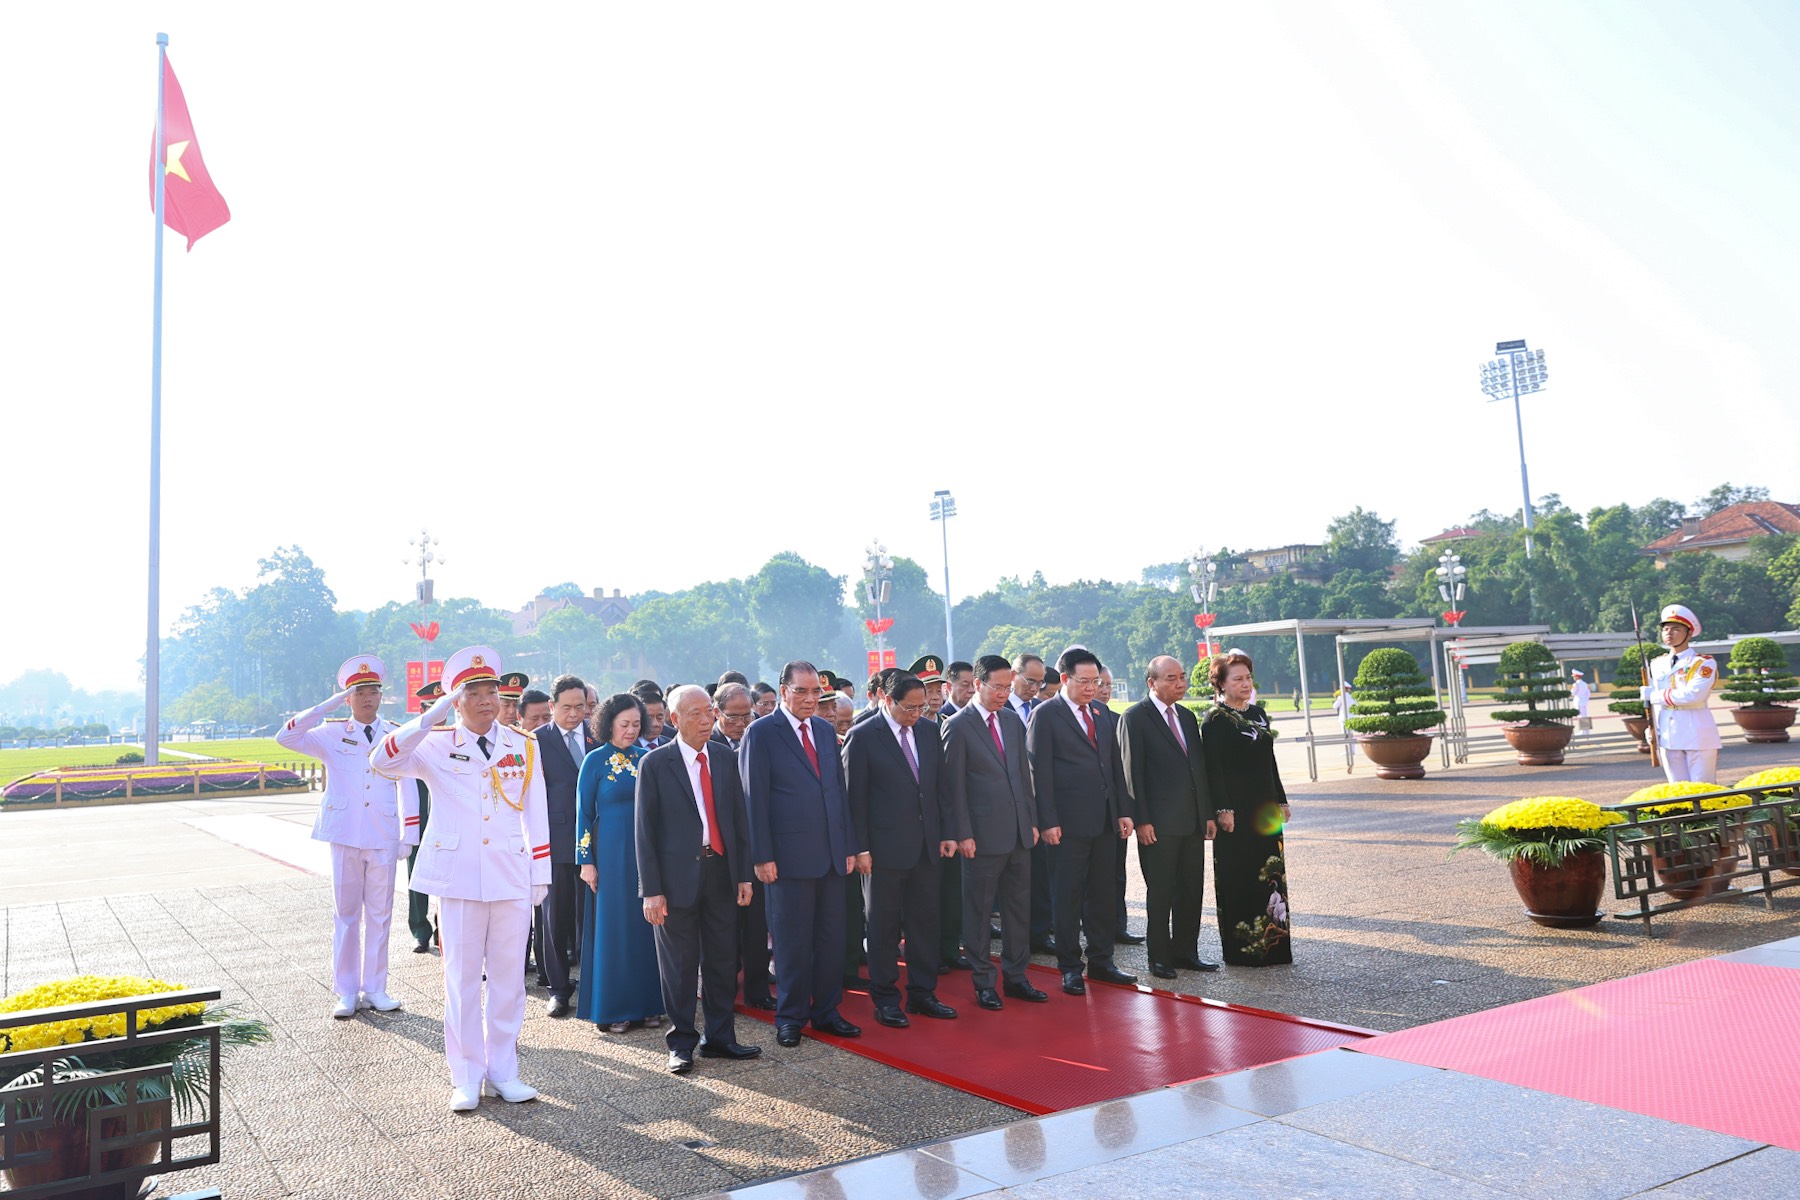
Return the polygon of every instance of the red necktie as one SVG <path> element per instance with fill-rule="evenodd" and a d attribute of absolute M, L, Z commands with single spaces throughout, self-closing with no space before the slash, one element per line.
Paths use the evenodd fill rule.
<path fill-rule="evenodd" d="M 724 845 L 718 824 L 715 807 L 712 782 L 706 754 L 701 750 L 697 755 L 700 773 L 700 780 L 704 810 L 708 829 L 708 845 L 714 853 L 722 855 L 724 851 Z"/>
<path fill-rule="evenodd" d="M 1165 716 L 1171 730 L 1184 752 L 1187 748 L 1184 738 L 1180 730 L 1174 709 L 1172 705 L 1165 708 Z"/>
<path fill-rule="evenodd" d="M 809 721 L 802 721 L 799 727 L 801 740 L 806 755 L 816 776 L 822 776 L 819 758 L 808 731 Z"/>
<path fill-rule="evenodd" d="M 1091 744 L 1097 749 L 1097 738 L 1091 712 L 1086 706 L 1081 706 L 1080 710 L 1086 727 L 1087 736 Z"/>
<path fill-rule="evenodd" d="M 997 714 L 989 713 L 988 724 L 995 744 L 1003 759 L 1005 755 L 1004 744 L 997 726 Z"/>

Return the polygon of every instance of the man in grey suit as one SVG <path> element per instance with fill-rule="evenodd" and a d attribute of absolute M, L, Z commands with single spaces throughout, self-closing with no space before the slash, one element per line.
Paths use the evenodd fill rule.
<path fill-rule="evenodd" d="M 667 697 L 678 718 L 678 737 L 645 755 L 639 765 L 635 818 L 636 855 L 644 915 L 653 927 L 662 994 L 670 1024 L 665 1036 L 669 1072 L 683 1075 L 691 1069 L 696 1047 L 703 1058 L 743 1059 L 758 1056 L 760 1047 L 737 1042 L 733 1010 L 737 964 L 737 909 L 751 902 L 751 868 L 746 811 L 734 756 L 728 748 L 710 740 L 716 710 L 702 687 L 685 684 Z M 704 1042 L 694 1022 L 697 978 L 704 1015 Z"/>
<path fill-rule="evenodd" d="M 1023 722 L 1006 706 L 1013 681 L 1013 668 L 1006 659 L 988 654 L 978 659 L 976 701 L 957 713 L 944 728 L 944 770 L 940 779 L 954 838 L 964 862 L 963 929 L 984 929 L 997 901 L 1001 912 L 1003 992 L 1009 997 L 1043 1003 L 1049 997 L 1030 983 L 1025 975 L 1030 956 L 1031 851 L 1039 836 Z M 978 1006 L 995 1011 L 1003 1007 L 988 954 L 971 954 L 973 980 Z"/>

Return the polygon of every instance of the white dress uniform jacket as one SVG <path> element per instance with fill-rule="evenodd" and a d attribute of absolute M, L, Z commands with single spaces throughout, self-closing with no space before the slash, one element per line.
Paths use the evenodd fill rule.
<path fill-rule="evenodd" d="M 334 698 L 291 719 L 275 736 L 282 747 L 311 755 L 325 764 L 325 790 L 311 834 L 315 840 L 397 855 L 400 838 L 397 828 L 400 785 L 376 772 L 370 763 L 371 743 L 363 725 L 350 719 L 323 721 L 324 715 L 342 703 Z M 400 727 L 379 716 L 371 725 L 375 746 Z"/>
<path fill-rule="evenodd" d="M 1718 678 L 1714 658 L 1698 653 L 1690 647 L 1677 654 L 1659 656 L 1651 660 L 1651 700 L 1655 719 L 1656 737 L 1660 746 L 1672 750 L 1718 750 L 1721 746 L 1721 739 L 1709 705 L 1710 694 Z"/>
<path fill-rule="evenodd" d="M 421 835 L 410 884 L 414 890 L 444 898 L 483 901 L 530 899 L 533 885 L 548 885 L 551 877 L 550 843 L 542 767 L 534 739 L 496 722 L 488 732 L 491 757 L 484 757 L 476 737 L 460 723 L 427 731 L 412 722 L 378 742 L 368 759 L 380 773 L 424 780 L 431 794 L 431 814 Z M 390 834 L 400 818 L 390 818 Z"/>

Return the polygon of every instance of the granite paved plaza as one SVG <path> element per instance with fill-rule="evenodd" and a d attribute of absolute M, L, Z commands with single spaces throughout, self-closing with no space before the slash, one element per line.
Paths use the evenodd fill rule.
<path fill-rule="evenodd" d="M 683 1080 L 664 1073 L 661 1035 L 639 1031 L 613 1038 L 574 1020 L 550 1021 L 535 989 L 522 1038 L 522 1074 L 544 1097 L 521 1107 L 489 1101 L 470 1117 L 447 1112 L 439 959 L 396 943 L 393 990 L 407 1010 L 332 1022 L 328 981 L 330 894 L 327 880 L 282 860 L 280 846 L 303 848 L 312 805 L 293 799 L 173 803 L 78 811 L 0 814 L 0 987 L 7 992 L 74 970 L 144 972 L 196 985 L 212 984 L 273 1024 L 278 1038 L 229 1061 L 222 1164 L 168 1180 L 183 1187 L 221 1186 L 229 1200 L 269 1197 L 680 1196 L 714 1191 L 1006 1125 L 1013 1140 L 1044 1137 L 1017 1112 L 806 1039 L 797 1050 L 777 1049 L 766 1025 L 741 1021 L 740 1036 L 766 1046 L 763 1059 L 743 1064 L 701 1060 Z M 1652 938 L 1635 922 L 1611 921 L 1588 931 L 1549 931 L 1526 922 L 1501 866 L 1474 853 L 1446 859 L 1455 821 L 1524 794 L 1563 793 L 1610 802 L 1652 779 L 1647 762 L 1629 750 L 1575 754 L 1567 767 L 1522 769 L 1497 753 L 1413 783 L 1375 781 L 1364 763 L 1347 776 L 1339 759 L 1310 784 L 1291 744 L 1283 749 L 1295 814 L 1288 841 L 1296 949 L 1294 966 L 1180 977 L 1180 991 L 1387 1031 L 1800 934 L 1800 891 L 1781 894 L 1772 913 L 1758 900 L 1733 900 L 1659 918 Z M 1323 1195 L 1355 1194 L 1330 1149 L 1355 1131 L 1391 1165 L 1359 1186 L 1370 1195 L 1429 1195 L 1443 1181 L 1408 1173 L 1390 1148 L 1403 1098 L 1446 1139 L 1507 1102 L 1495 1084 L 1450 1096 L 1421 1096 L 1417 1080 L 1395 1079 L 1388 1099 L 1270 1120 L 1224 1104 L 1202 1084 L 1152 1094 L 1208 1128 L 1212 1150 L 1317 1165 Z M 1794 747 L 1750 747 L 1728 735 L 1721 777 L 1800 760 Z M 1647 1151 L 1729 1164 L 1737 1155 L 1697 1138 L 1649 1137 Z M 936 1152 L 913 1156 L 924 1195 L 964 1195 Z M 850 1167 L 806 1194 L 866 1196 Z M 940 994 L 952 1005 L 971 1004 L 967 974 L 949 975 Z M 1084 1109 L 1091 1136 L 1133 1145 Z M 1121 949 L 1122 968 L 1144 971 L 1142 947 Z M 1134 926 L 1142 926 L 1142 886 L 1133 865 Z M 1135 1194 L 1158 1194 L 1141 1171 L 1129 1181 Z M 1022 1182 L 1018 1195 L 1072 1194 Z M 1747 1192 L 1773 1194 L 1742 1165 Z M 1201 950 L 1217 958 L 1217 932 L 1208 931 Z M 1165 1147 L 1200 1136 L 1170 1129 Z M 1172 1179 L 1188 1173 L 1171 1147 Z M 1461 1176 L 1459 1196 L 1485 1193 Z"/>

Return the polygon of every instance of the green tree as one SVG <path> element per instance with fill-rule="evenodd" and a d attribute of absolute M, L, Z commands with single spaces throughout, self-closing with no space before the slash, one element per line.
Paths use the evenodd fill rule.
<path fill-rule="evenodd" d="M 724 583 L 705 583 L 687 591 L 649 601 L 637 607 L 614 631 L 618 643 L 644 659 L 653 677 L 666 682 L 707 683 L 729 668 L 753 673 L 759 664 L 756 632 L 747 614 L 743 583 L 735 580 Z"/>
<path fill-rule="evenodd" d="M 1325 555 L 1335 569 L 1379 573 L 1386 572 L 1400 556 L 1395 534 L 1395 522 L 1382 520 L 1379 516 L 1358 506 L 1352 512 L 1332 519 L 1327 527 Z"/>
<path fill-rule="evenodd" d="M 541 589 L 538 595 L 546 598 L 575 600 L 584 598 L 586 594 L 582 588 L 573 582 L 563 582 Z"/>
<path fill-rule="evenodd" d="M 843 577 L 836 576 L 791 552 L 781 552 L 770 558 L 756 574 L 744 582 L 748 611 L 763 661 L 775 664 L 797 659 L 820 660 L 844 627 Z"/>
<path fill-rule="evenodd" d="M 258 691 L 276 705 L 291 709 L 305 705 L 334 679 L 338 665 L 357 650 L 354 626 L 339 619 L 335 596 L 325 582 L 324 573 L 298 546 L 279 547 L 258 563 L 258 584 L 247 592 L 240 607 L 243 652 L 258 659 Z"/>
<path fill-rule="evenodd" d="M 573 605 L 550 611 L 540 621 L 528 640 L 529 646 L 519 657 L 519 668 L 524 670 L 527 659 L 538 668 L 531 673 L 538 684 L 547 684 L 559 675 L 571 672 L 584 676 L 597 674 L 611 666 L 613 643 L 604 622 Z"/>
<path fill-rule="evenodd" d="M 1735 487 L 1728 482 L 1719 485 L 1698 499 L 1692 507 L 1703 517 L 1710 516 L 1734 504 L 1767 501 L 1770 497 L 1770 491 L 1765 487 L 1757 486 Z"/>

